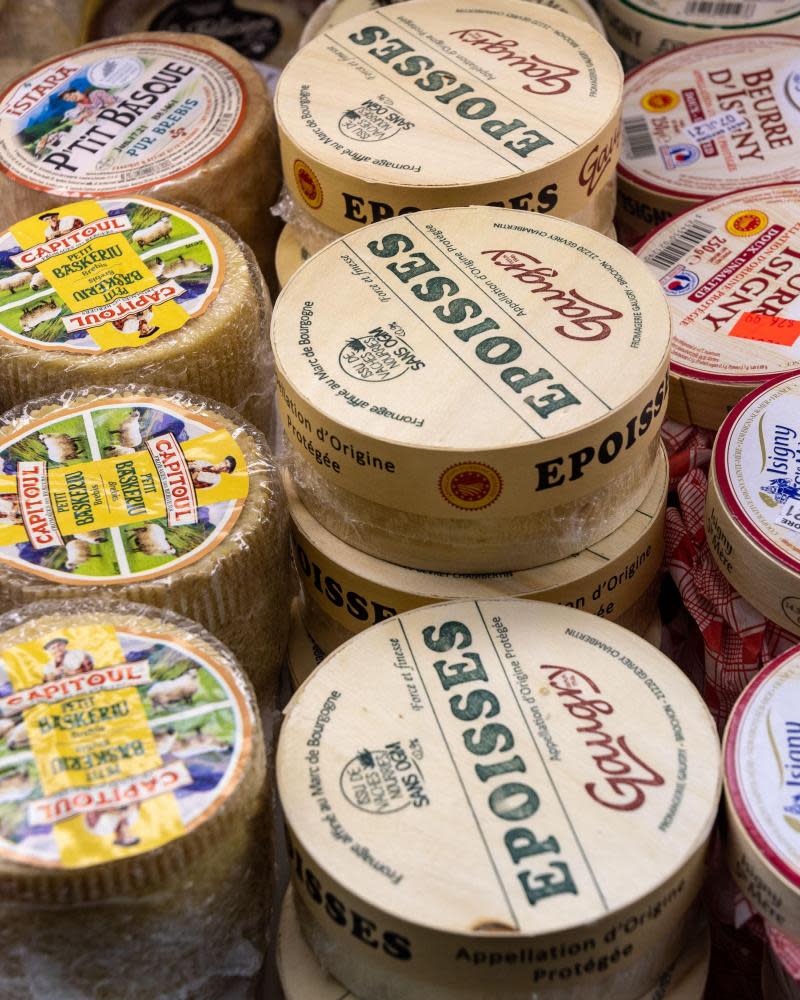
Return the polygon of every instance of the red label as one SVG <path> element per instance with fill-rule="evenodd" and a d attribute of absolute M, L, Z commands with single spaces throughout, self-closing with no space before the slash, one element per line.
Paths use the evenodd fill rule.
<path fill-rule="evenodd" d="M 800 335 L 800 321 L 776 316 L 759 313 L 745 312 L 738 319 L 736 323 L 729 333 L 730 336 L 788 347 L 792 346 Z"/>

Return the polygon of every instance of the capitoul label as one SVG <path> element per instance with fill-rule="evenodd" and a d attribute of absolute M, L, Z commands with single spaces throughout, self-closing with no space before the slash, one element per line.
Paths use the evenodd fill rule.
<path fill-rule="evenodd" d="M 296 201 L 322 223 L 339 232 L 415 210 L 452 205 L 491 204 L 568 217 L 584 209 L 613 174 L 619 151 L 619 116 L 622 76 L 618 60 L 598 31 L 571 15 L 520 0 L 490 0 L 474 8 L 451 0 L 418 0 L 412 8 L 392 4 L 331 25 L 301 49 L 281 76 L 276 94 L 276 115 L 280 134 L 284 176 Z"/>
<path fill-rule="evenodd" d="M 673 325 L 670 371 L 673 377 L 669 412 L 688 422 L 715 429 L 735 403 L 756 386 L 778 375 L 800 371 L 800 239 L 800 182 L 754 188 L 717 198 L 662 226 L 637 249 L 638 256 L 651 268 L 668 298 Z"/>
<path fill-rule="evenodd" d="M 114 40 L 72 52 L 39 66 L 31 75 L 15 82 L 0 95 L 0 169 L 20 183 L 39 190 L 63 194 L 119 193 L 141 188 L 144 176 L 149 184 L 170 180 L 197 168 L 230 141 L 242 123 L 246 102 L 244 87 L 236 71 L 216 56 L 188 44 L 138 39 L 134 41 Z"/>
<path fill-rule="evenodd" d="M 731 822 L 729 845 L 733 873 L 750 902 L 771 923 L 794 938 L 800 930 L 800 725 L 800 659 L 796 650 L 790 650 L 761 671 L 745 690 L 734 708 L 725 736 L 724 751 L 724 773 L 726 803 Z"/>
<path fill-rule="evenodd" d="M 426 983 L 426 996 L 487 996 L 500 989 L 514 999 L 540 992 L 556 996 L 601 982 L 627 1000 L 643 994 L 677 952 L 678 930 L 701 883 L 704 849 L 714 821 L 720 786 L 719 745 L 710 715 L 689 680 L 652 646 L 616 625 L 567 608 L 526 601 L 457 601 L 420 608 L 381 623 L 337 649 L 304 685 L 287 708 L 278 749 L 278 784 L 289 831 L 292 879 L 331 973 L 358 996 L 380 974 Z"/>
<path fill-rule="evenodd" d="M 219 809 L 237 784 L 250 751 L 253 720 L 241 686 L 228 667 L 180 636 L 173 641 L 148 633 L 145 621 L 140 629 L 122 630 L 111 624 L 82 624 L 78 621 L 44 629 L 34 640 L 0 646 L 0 803 L 4 820 L 0 840 L 0 860 L 52 868 L 82 868 L 153 851 L 187 834 Z"/>
<path fill-rule="evenodd" d="M 293 559 L 305 600 L 316 606 L 349 633 L 357 633 L 389 617 L 422 605 L 459 598 L 526 597 L 567 605 L 614 620 L 625 613 L 648 590 L 660 570 L 663 553 L 663 531 L 668 482 L 667 458 L 663 450 L 658 457 L 658 470 L 651 489 L 632 517 L 613 533 L 577 555 L 527 571 L 472 575 L 436 573 L 409 569 L 374 558 L 345 543 L 326 530 L 306 511 L 289 481 L 285 480 L 290 511 Z"/>
<path fill-rule="evenodd" d="M 800 636 L 800 424 L 800 377 L 791 375 L 774 380 L 745 398 L 731 413 L 721 427 L 715 443 L 706 512 L 707 535 L 715 561 L 734 587 L 768 618 Z"/>
<path fill-rule="evenodd" d="M 239 516 L 250 486 L 246 459 L 233 435 L 210 416 L 155 397 L 130 395 L 105 402 L 97 400 L 63 407 L 15 429 L 6 428 L 0 435 L 0 565 L 57 582 L 79 586 L 120 583 L 163 576 L 206 555 L 228 535 Z"/>
<path fill-rule="evenodd" d="M 46 350 L 88 354 L 140 346 L 176 330 L 203 313 L 217 295 L 224 278 L 224 258 L 216 242 L 197 216 L 147 198 L 79 201 L 21 221 L 0 237 L 0 336 Z"/>
<path fill-rule="evenodd" d="M 800 180 L 800 162 L 797 155 L 797 136 L 800 123 L 800 67 L 795 36 L 777 34 L 725 38 L 673 51 L 636 69 L 626 80 L 622 122 L 623 137 L 619 173 L 624 189 L 655 209 L 668 209 L 672 214 L 695 203 L 746 187 Z"/>
<path fill-rule="evenodd" d="M 436 516 L 478 517 L 532 512 L 590 492 L 640 456 L 657 437 L 665 397 L 670 321 L 664 297 L 648 269 L 615 243 L 589 230 L 552 218 L 533 221 L 499 208 L 448 209 L 400 217 L 341 238 L 316 255 L 289 281 L 274 311 L 272 329 L 282 415 L 292 448 L 323 475 L 355 493 L 384 505 Z"/>

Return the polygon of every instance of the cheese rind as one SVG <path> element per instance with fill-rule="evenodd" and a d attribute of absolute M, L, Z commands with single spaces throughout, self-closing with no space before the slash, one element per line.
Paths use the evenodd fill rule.
<path fill-rule="evenodd" d="M 800 936 L 800 855 L 797 844 L 797 803 L 795 792 L 798 771 L 797 756 L 798 738 L 796 705 L 800 691 L 800 658 L 796 647 L 771 662 L 751 681 L 736 703 L 726 728 L 723 744 L 725 801 L 728 820 L 727 849 L 729 867 L 741 890 L 753 907 L 782 933 L 793 938 Z"/>
<path fill-rule="evenodd" d="M 571 218 L 588 207 L 613 173 L 619 146 L 618 118 L 622 81 L 620 62 L 597 30 L 565 13 L 518 0 L 489 0 L 477 11 L 450 0 L 417 0 L 414 9 L 391 5 L 335 25 L 303 47 L 282 73 L 275 95 L 284 181 L 292 194 L 321 223 L 341 233 L 409 210 L 475 204 L 496 204 Z"/>
<path fill-rule="evenodd" d="M 130 385 L 113 389 L 82 389 L 35 401 L 4 415 L 0 424 L 0 456 L 3 466 L 0 506 L 0 598 L 9 607 L 40 599 L 102 594 L 168 608 L 198 621 L 235 651 L 260 694 L 271 697 L 277 683 L 288 627 L 285 604 L 287 581 L 285 504 L 277 471 L 262 434 L 231 410 L 199 397 Z"/>
<path fill-rule="evenodd" d="M 285 713 L 277 755 L 278 785 L 288 829 L 293 884 L 309 914 L 305 935 L 323 964 L 355 995 L 374 995 L 378 982 L 387 1000 L 423 995 L 434 999 L 493 995 L 522 1000 L 533 988 L 546 997 L 574 996 L 576 987 L 626 1000 L 640 997 L 677 953 L 683 920 L 702 882 L 705 850 L 714 822 L 720 785 L 719 744 L 711 717 L 689 680 L 650 644 L 613 624 L 571 609 L 529 601 L 487 601 L 430 605 L 382 622 L 334 651 L 296 693 Z M 613 776 L 596 749 L 600 735 L 616 761 Z M 368 927 L 378 949 L 352 928 Z"/>
<path fill-rule="evenodd" d="M 271 843 L 263 834 L 267 806 L 265 747 L 252 689 L 230 652 L 196 624 L 165 611 L 123 602 L 114 604 L 82 599 L 42 602 L 0 618 L 0 653 L 4 687 L 0 765 L 4 818 L 0 865 L 4 917 L 0 930 L 4 959 L 4 987 L 22 1000 L 61 995 L 90 996 L 99 982 L 117 980 L 120 963 L 131 961 L 136 940 L 146 939 L 149 947 L 137 957 L 135 983 L 114 982 L 115 995 L 125 999 L 143 995 L 176 998 L 188 992 L 202 1000 L 251 985 L 263 958 Z M 26 742 L 5 723 L 18 722 L 20 706 Z"/>
<path fill-rule="evenodd" d="M 800 94 L 794 69 L 798 38 L 783 34 L 766 34 L 728 37 L 700 43 L 668 53 L 638 68 L 626 78 L 622 117 L 622 145 L 618 170 L 619 184 L 618 221 L 628 233 L 644 236 L 656 225 L 703 202 L 744 188 L 800 180 L 800 167 L 793 138 L 800 124 Z"/>
<path fill-rule="evenodd" d="M 272 269 L 277 225 L 267 210 L 278 195 L 281 180 L 272 103 L 259 73 L 233 49 L 207 36 L 151 31 L 90 44 L 35 67 L 8 86 L 0 97 L 0 229 L 78 198 L 140 193 L 171 203 L 186 202 L 221 216 L 252 249 L 266 274 Z M 46 119 L 49 131 L 42 133 L 43 109 L 71 87 L 83 92 L 88 105 L 62 99 L 57 102 L 58 119 Z M 124 144 L 129 152 L 117 151 Z"/>
<path fill-rule="evenodd" d="M 732 587 L 765 616 L 792 634 L 800 636 L 800 504 L 798 500 L 800 477 L 800 452 L 796 444 L 800 428 L 800 376 L 788 375 L 770 382 L 743 399 L 724 420 L 714 444 L 705 509 L 705 527 L 712 558 Z"/>
<path fill-rule="evenodd" d="M 529 570 L 474 576 L 418 571 L 376 559 L 332 535 L 304 507 L 288 475 L 283 476 L 289 511 L 293 560 L 301 588 L 306 626 L 322 649 L 329 652 L 351 636 L 392 615 L 428 604 L 461 598 L 522 597 L 567 605 L 613 620 L 626 617 L 622 623 L 640 634 L 651 624 L 663 556 L 663 539 L 669 471 L 664 450 L 658 452 L 656 473 L 649 492 L 633 515 L 616 531 L 573 557 Z"/>
<path fill-rule="evenodd" d="M 287 663 L 292 692 L 296 690 L 322 661 L 326 655 L 309 633 L 304 624 L 299 607 L 301 602 L 296 598 L 292 603 L 290 610 L 290 630 L 287 651 Z"/>
<path fill-rule="evenodd" d="M 6 409 L 70 386 L 113 384 L 133 380 L 202 394 L 237 409 L 265 431 L 272 431 L 274 372 L 266 331 L 271 313 L 269 297 L 252 252 L 227 225 L 152 199 L 133 196 L 115 199 L 83 200 L 46 214 L 59 216 L 52 226 L 38 218 L 19 220 L 0 239 L 0 397 Z M 75 262 L 88 267 L 92 257 L 91 278 L 74 275 Z M 109 316 L 108 323 L 93 322 L 101 311 Z M 113 289 L 111 300 L 99 286 Z M 109 234 L 106 226 L 115 224 L 119 229 Z"/>

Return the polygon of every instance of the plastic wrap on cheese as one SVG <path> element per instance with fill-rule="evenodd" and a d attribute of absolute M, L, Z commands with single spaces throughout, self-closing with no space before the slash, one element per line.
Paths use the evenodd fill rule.
<path fill-rule="evenodd" d="M 268 209 L 278 195 L 281 175 L 272 102 L 262 78 L 250 62 L 226 45 L 208 36 L 167 32 L 148 32 L 92 43 L 35 66 L 0 92 L 0 227 L 4 230 L 20 220 L 85 197 L 106 197 L 139 192 L 170 203 L 185 202 L 223 217 L 252 249 L 266 275 L 271 275 L 277 226 Z"/>
<path fill-rule="evenodd" d="M 0 86 L 13 79 L 44 58 L 71 49 L 85 40 L 87 23 L 94 0 L 38 0 L 34 3 L 21 3 L 16 0 L 0 0 L 0 14 L 3 26 L 2 45 L 0 49 Z"/>
<path fill-rule="evenodd" d="M 2 995 L 20 1000 L 139 1000 L 144 997 L 202 1000 L 251 996 L 264 957 L 272 884 L 272 843 L 268 825 L 265 745 L 253 691 L 232 653 L 197 624 L 164 610 L 122 601 L 113 603 L 75 597 L 33 604 L 0 617 L 0 816 L 0 947 L 3 957 Z"/>
<path fill-rule="evenodd" d="M 99 200 L 85 199 L 14 223 L 0 238 L 0 402 L 3 410 L 64 388 L 135 380 L 206 395 L 234 408 L 272 437 L 274 433 L 274 367 L 267 333 L 272 306 L 260 271 L 251 251 L 223 221 L 138 195 Z"/>
<path fill-rule="evenodd" d="M 0 601 L 7 608 L 46 598 L 72 599 L 101 594 L 110 600 L 130 599 L 176 611 L 197 621 L 233 649 L 260 695 L 273 698 L 287 638 L 287 592 L 286 513 L 281 484 L 263 435 L 232 410 L 203 398 L 172 390 L 128 385 L 119 387 L 72 390 L 28 403 L 0 417 Z"/>

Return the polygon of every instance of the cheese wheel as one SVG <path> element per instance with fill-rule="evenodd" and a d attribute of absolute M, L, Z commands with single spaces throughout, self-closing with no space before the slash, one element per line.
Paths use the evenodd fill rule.
<path fill-rule="evenodd" d="M 644 640 L 609 622 L 569 608 L 528 601 L 453 602 L 420 608 L 380 623 L 336 650 L 301 687 L 286 710 L 277 752 L 277 780 L 288 831 L 291 876 L 308 918 L 304 934 L 323 965 L 357 996 L 441 1000 L 498 996 L 511 1000 L 612 996 L 617 1000 L 636 1000 L 678 954 L 684 920 L 702 883 L 705 851 L 715 818 L 720 784 L 719 744 L 711 716 L 686 675 Z"/>
<path fill-rule="evenodd" d="M 35 3 L 19 3 L 14 0 L 0 0 L 0 16 L 3 26 L 3 46 L 0 52 L 0 87 L 42 59 L 75 47 L 85 41 L 88 22 L 99 0 L 39 0 Z"/>
<path fill-rule="evenodd" d="M 274 374 L 266 335 L 271 304 L 253 254 L 224 223 L 220 226 L 187 210 L 138 196 L 101 200 L 86 200 L 18 222 L 0 237 L 0 397 L 4 410 L 37 396 L 57 392 L 65 386 L 111 384 L 133 379 L 210 396 L 240 411 L 267 432 L 273 408 Z"/>
<path fill-rule="evenodd" d="M 205 209 L 223 218 L 253 250 L 265 273 L 272 271 L 277 223 L 267 210 L 279 193 L 280 179 L 272 104 L 262 79 L 250 63 L 224 44 L 206 36 L 151 31 L 91 44 L 34 67 L 0 93 L 0 229 L 4 230 L 23 219 L 82 198 L 148 194 L 170 203 L 181 201 Z"/>
<path fill-rule="evenodd" d="M 800 81 L 795 68 L 798 40 L 790 35 L 765 34 L 727 37 L 697 44 L 662 56 L 638 68 L 626 78 L 622 123 L 623 140 L 618 170 L 619 180 L 618 220 L 628 233 L 642 237 L 662 222 L 705 201 L 743 188 L 800 180 L 800 165 L 794 139 L 800 126 Z"/>
<path fill-rule="evenodd" d="M 168 608 L 196 620 L 233 649 L 259 693 L 270 699 L 276 687 L 288 629 L 285 607 L 288 577 L 284 502 L 279 478 L 263 436 L 234 412 L 200 397 L 133 385 L 115 388 L 77 390 L 37 400 L 0 417 L 0 602 L 8 608 L 51 596 L 64 600 L 97 593 Z"/>
<path fill-rule="evenodd" d="M 797 443 L 800 432 L 800 377 L 791 375 L 774 380 L 743 399 L 723 422 L 714 444 L 705 509 L 705 527 L 712 558 L 733 587 L 764 616 L 792 634 L 800 636 L 800 450 Z"/>
<path fill-rule="evenodd" d="M 330 230 L 315 225 L 310 217 L 306 216 L 302 222 L 294 221 L 287 222 L 283 228 L 277 243 L 275 266 L 279 288 L 283 288 L 298 268 L 316 252 L 337 238 L 337 234 Z M 616 229 L 613 224 L 602 230 L 603 234 L 612 240 L 617 241 Z M 317 233 L 322 238 L 315 239 Z M 298 213 L 295 212 L 293 217 L 297 218 Z M 617 186 L 613 186 L 614 194 Z"/>
<path fill-rule="evenodd" d="M 287 653 L 287 663 L 292 692 L 296 690 L 307 678 L 325 657 L 324 653 L 307 631 L 300 613 L 298 599 L 293 599 L 290 611 L 290 629 Z"/>
<path fill-rule="evenodd" d="M 600 8 L 607 35 L 619 55 L 626 72 L 661 55 L 694 43 L 753 32 L 800 33 L 800 3 L 796 0 L 779 0 L 775 2 L 760 0 L 635 0 L 601 0 Z"/>
<path fill-rule="evenodd" d="M 263 958 L 271 850 L 267 813 L 265 748 L 252 689 L 231 653 L 192 621 L 144 605 L 78 600 L 37 603 L 0 618 L 0 670 L 3 694 L 0 721 L 0 799 L 4 824 L 0 833 L 0 872 L 4 994 L 25 1000 L 43 997 L 191 998 L 210 1000 L 251 987 Z M 120 977 L 120 968 L 135 968 L 135 976 Z"/>
<path fill-rule="evenodd" d="M 550 217 L 531 218 L 493 207 L 431 211 L 392 219 L 340 239 L 307 262 L 287 284 L 273 313 L 272 336 L 282 418 L 294 456 L 293 474 L 303 505 L 331 533 L 367 553 L 394 563 L 442 572 L 494 572 L 528 568 L 565 557 L 606 536 L 631 516 L 647 493 L 655 472 L 669 348 L 669 315 L 663 294 L 644 266 L 616 244 L 590 230 Z"/>
<path fill-rule="evenodd" d="M 753 389 L 780 374 L 800 373 L 800 353 L 794 343 L 800 333 L 800 312 L 795 305 L 800 277 L 800 249 L 795 241 L 800 228 L 800 182 L 754 188 L 712 200 L 664 224 L 638 247 L 636 253 L 651 269 L 667 295 L 673 320 L 668 416 L 683 423 L 716 430 L 732 407 Z"/>
<path fill-rule="evenodd" d="M 800 695 L 800 649 L 794 647 L 764 667 L 741 694 L 728 721 L 723 742 L 725 802 L 728 821 L 727 840 L 728 864 L 741 890 L 752 906 L 769 922 L 789 937 L 800 938 L 800 852 L 798 848 L 798 797 L 795 791 L 800 779 L 800 729 L 796 709 Z"/>
<path fill-rule="evenodd" d="M 285 182 L 291 194 L 318 222 L 341 233 L 415 209 L 491 204 L 572 218 L 588 211 L 607 180 L 612 177 L 618 156 L 622 70 L 612 50 L 594 28 L 565 13 L 519 0 L 487 0 L 478 11 L 451 0 L 416 0 L 413 8 L 393 4 L 333 26 L 299 51 L 279 79 L 275 102 Z"/>
<path fill-rule="evenodd" d="M 642 635 L 651 625 L 656 605 L 664 545 L 663 535 L 668 483 L 668 463 L 662 447 L 653 484 L 637 510 L 615 532 L 574 556 L 536 568 L 509 573 L 462 576 L 409 569 L 376 559 L 336 538 L 307 512 L 288 477 L 284 477 L 288 503 L 293 561 L 300 583 L 306 627 L 322 649 L 329 652 L 356 633 L 399 612 L 432 603 L 461 598 L 523 597 L 567 605 L 617 621 L 627 614 L 625 625 Z"/>
<path fill-rule="evenodd" d="M 290 0 L 174 0 L 138 0 L 135 5 L 126 0 L 111 0 L 103 5 L 94 20 L 92 34 L 95 39 L 135 32 L 154 31 L 185 32 L 212 37 L 230 46 L 253 63 L 268 80 L 277 75 L 275 68 L 283 67 L 294 54 L 298 46 L 304 21 L 295 3 Z"/>
<path fill-rule="evenodd" d="M 325 971 L 303 938 L 295 890 L 289 885 L 282 904 L 276 954 L 281 983 L 286 1000 L 358 1000 L 355 996 Z M 655 987 L 642 995 L 641 1000 L 703 1000 L 710 956 L 710 939 L 707 925 L 690 940 L 678 959 L 663 973 Z"/>
<path fill-rule="evenodd" d="M 300 47 L 304 46 L 314 38 L 340 23 L 363 13 L 372 13 L 401 0 L 324 0 L 309 19 L 300 39 Z M 603 24 L 597 12 L 587 0 L 532 0 L 543 6 L 569 14 L 591 25 L 600 33 L 604 34 Z"/>

